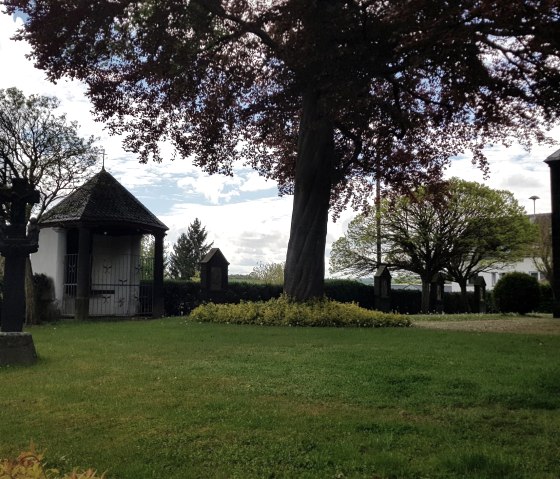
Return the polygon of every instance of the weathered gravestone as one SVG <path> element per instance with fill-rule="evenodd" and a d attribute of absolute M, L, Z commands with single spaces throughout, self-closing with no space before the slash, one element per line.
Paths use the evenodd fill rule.
<path fill-rule="evenodd" d="M 374 278 L 374 286 L 375 308 L 380 311 L 385 312 L 391 312 L 391 275 L 389 270 L 386 265 L 382 265 L 377 268 Z"/>
<path fill-rule="evenodd" d="M 9 214 L 9 225 L 4 222 L 0 225 L 0 252 L 5 259 L 4 274 L 3 300 L 0 324 L 0 364 L 30 364 L 36 361 L 36 355 L 31 334 L 22 332 L 25 319 L 25 273 L 26 261 L 30 253 L 38 251 L 38 241 L 39 231 L 36 221 L 32 220 L 28 229 L 26 227 L 26 211 L 29 205 L 39 202 L 39 192 L 33 189 L 25 179 L 13 178 L 11 187 L 0 187 L 0 202 L 4 204 Z"/>
<path fill-rule="evenodd" d="M 482 276 L 477 276 L 472 279 L 472 283 L 474 287 L 474 292 L 473 313 L 486 313 L 486 282 Z"/>
<path fill-rule="evenodd" d="M 444 309 L 444 287 L 445 279 L 443 273 L 436 273 L 431 280 L 430 287 L 430 311 L 437 313 L 443 313 Z"/>

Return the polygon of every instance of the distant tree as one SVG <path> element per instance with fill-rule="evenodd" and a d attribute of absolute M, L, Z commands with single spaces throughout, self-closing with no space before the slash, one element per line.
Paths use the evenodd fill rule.
<path fill-rule="evenodd" d="M 429 290 L 431 281 L 436 273 L 445 272 L 449 278 L 459 283 L 462 292 L 464 307 L 468 311 L 466 287 L 469 279 L 499 264 L 516 261 L 528 252 L 528 248 L 534 238 L 534 229 L 523 210 L 510 192 L 493 190 L 481 184 L 454 179 L 444 185 L 420 188 L 411 196 L 399 196 L 386 200 L 381 211 L 382 261 L 391 268 L 418 274 L 422 282 L 422 311 L 429 310 Z M 345 235 L 333 244 L 331 255 L 331 272 L 347 272 L 360 275 L 372 274 L 378 266 L 375 256 L 376 238 L 375 217 L 361 215 L 351 222 Z"/>
<path fill-rule="evenodd" d="M 538 230 L 538 236 L 532 250 L 532 257 L 536 268 L 551 285 L 553 281 L 552 256 L 552 235 L 551 214 L 540 214 L 533 217 Z"/>
<path fill-rule="evenodd" d="M 464 311 L 470 311 L 467 295 L 467 287 L 468 281 L 481 273 L 503 265 L 521 260 L 530 254 L 530 249 L 537 237 L 536 229 L 529 219 L 524 209 L 509 191 L 492 189 L 479 183 L 454 180 L 452 184 L 451 196 L 452 204 L 448 207 L 455 208 L 460 214 L 457 219 L 465 226 L 454 242 L 450 261 L 445 265 L 444 270 L 450 279 L 458 283 L 461 289 Z"/>
<path fill-rule="evenodd" d="M 140 154 L 142 160 L 161 158 L 160 140 L 170 140 L 181 157 L 191 158 L 208 172 L 231 173 L 236 160 L 247 159 L 262 174 L 278 181 L 281 192 L 294 192 L 293 212 L 286 261 L 284 289 L 290 297 L 301 300 L 324 294 L 324 256 L 329 208 L 336 214 L 346 205 L 362 206 L 374 189 L 374 171 L 379 171 L 385 185 L 406 187 L 437 179 L 452 156 L 467 150 L 474 152 L 474 161 L 485 168 L 483 149 L 487 143 L 508 142 L 513 136 L 524 144 L 544 137 L 545 128 L 560 118 L 560 45 L 560 15 L 557 1 L 387 0 L 260 1 L 248 0 L 159 0 L 117 1 L 3 0 L 8 13 L 22 12 L 26 23 L 17 37 L 30 43 L 35 64 L 53 80 L 66 76 L 84 81 L 96 112 L 113 132 L 126 134 L 125 147 Z"/>
<path fill-rule="evenodd" d="M 171 278 L 188 280 L 200 273 L 200 262 L 212 247 L 213 243 L 206 244 L 207 232 L 197 217 L 189 226 L 186 233 L 181 234 L 174 245 L 169 260 L 169 270 Z"/>
<path fill-rule="evenodd" d="M 153 279 L 153 270 L 155 254 L 155 240 L 153 235 L 146 234 L 142 236 L 141 243 L 140 259 L 142 263 L 142 275 L 143 279 Z M 168 245 L 164 244 L 163 256 L 164 272 L 168 271 L 169 256 L 168 249 Z"/>
<path fill-rule="evenodd" d="M 85 140 L 78 133 L 78 124 L 67 120 L 65 114 L 55 115 L 60 102 L 54 97 L 35 95 L 26 96 L 15 87 L 4 90 L 0 88 L 0 175 L 0 182 L 7 185 L 11 178 L 25 178 L 31 186 L 40 191 L 40 202 L 28 216 L 32 214 L 39 219 L 43 213 L 54 201 L 67 194 L 87 180 L 93 173 L 93 167 L 98 160 L 100 150 L 94 146 L 95 139 L 91 136 Z M 1 214 L 4 219 L 8 219 L 6 209 L 2 207 Z"/>
<path fill-rule="evenodd" d="M 284 280 L 284 273 L 285 263 L 277 263 L 271 262 L 269 263 L 260 263 L 256 266 L 255 266 L 250 274 L 251 278 L 267 283 L 272 284 L 282 284 Z"/>

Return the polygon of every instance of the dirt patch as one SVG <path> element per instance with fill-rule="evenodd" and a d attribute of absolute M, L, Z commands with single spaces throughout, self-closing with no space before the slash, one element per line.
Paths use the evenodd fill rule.
<path fill-rule="evenodd" d="M 420 328 L 450 330 L 480 332 L 497 332 L 508 333 L 533 334 L 560 335 L 560 319 L 544 318 L 512 318 L 510 319 L 474 320 L 446 321 L 419 321 L 413 322 L 413 326 Z"/>

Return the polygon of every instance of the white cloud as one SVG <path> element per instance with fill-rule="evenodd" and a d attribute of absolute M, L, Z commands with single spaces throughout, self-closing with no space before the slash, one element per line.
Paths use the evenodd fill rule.
<path fill-rule="evenodd" d="M 550 181 L 549 167 L 544 161 L 550 154 L 559 149 L 560 145 L 553 146 L 547 145 L 534 145 L 530 151 L 526 151 L 518 144 L 514 144 L 508 148 L 495 146 L 486 150 L 490 168 L 490 176 L 485 180 L 481 171 L 472 165 L 470 157 L 466 156 L 454 159 L 446 173 L 446 177 L 456 176 L 471 181 L 483 183 L 495 189 L 504 189 L 512 192 L 517 200 L 529 214 L 533 212 L 533 201 L 528 198 L 536 194 L 540 199 L 535 203 L 536 213 L 551 212 Z M 550 133 L 550 137 L 560 142 L 560 126 L 553 129 Z"/>
<path fill-rule="evenodd" d="M 247 192 L 253 192 L 267 190 L 272 189 L 277 187 L 276 182 L 263 177 L 255 171 L 250 170 L 246 173 L 245 177 L 245 181 L 240 185 L 240 191 Z"/>

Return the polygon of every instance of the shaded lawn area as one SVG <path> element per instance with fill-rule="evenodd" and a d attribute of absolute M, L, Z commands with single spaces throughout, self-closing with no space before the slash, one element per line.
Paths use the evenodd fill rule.
<path fill-rule="evenodd" d="M 143 322 L 65 323 L 30 328 L 41 360 L 29 368 L 0 368 L 0 458 L 16 455 L 33 440 L 39 450 L 45 449 L 49 464 L 67 471 L 74 467 L 108 470 L 108 478 L 417 478 L 557 478 L 560 474 L 560 336 L 435 331 L 417 328 L 374 329 L 295 328 L 197 324 L 176 318 Z"/>

